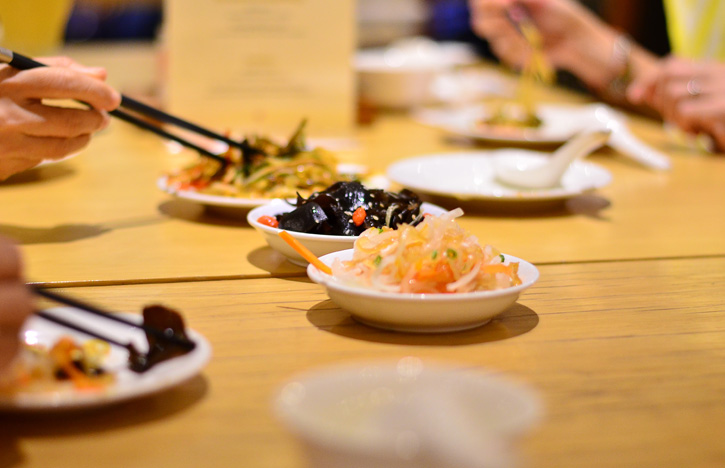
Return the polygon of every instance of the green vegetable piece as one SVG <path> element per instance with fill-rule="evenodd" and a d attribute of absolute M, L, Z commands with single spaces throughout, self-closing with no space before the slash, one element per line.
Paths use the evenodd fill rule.
<path fill-rule="evenodd" d="M 449 258 L 453 259 L 457 258 L 457 254 L 456 250 L 452 249 L 447 249 L 445 255 Z"/>

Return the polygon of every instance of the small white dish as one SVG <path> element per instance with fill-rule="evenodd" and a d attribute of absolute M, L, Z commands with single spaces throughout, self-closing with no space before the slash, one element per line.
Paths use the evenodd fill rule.
<path fill-rule="evenodd" d="M 247 216 L 247 220 L 250 225 L 263 235 L 269 246 L 283 255 L 292 263 L 306 268 L 308 262 L 283 240 L 279 237 L 280 229 L 262 224 L 257 220 L 263 216 L 273 216 L 292 211 L 296 208 L 287 201 L 280 199 L 275 199 L 250 211 Z M 315 256 L 320 257 L 329 253 L 352 248 L 355 241 L 360 236 L 344 236 L 312 234 L 290 231 L 286 231 L 293 237 L 310 250 Z M 423 203 L 421 207 L 422 211 L 437 216 L 444 213 L 445 209 L 429 203 Z"/>
<path fill-rule="evenodd" d="M 481 122 L 492 115 L 493 107 L 484 103 L 461 107 L 421 109 L 413 116 L 421 123 L 441 129 L 451 134 L 477 140 L 504 143 L 527 144 L 561 144 L 594 122 L 594 118 L 591 108 L 587 106 L 541 105 L 537 107 L 537 115 L 542 121 L 541 127 L 533 128 L 528 128 L 482 125 Z"/>
<path fill-rule="evenodd" d="M 434 154 L 401 160 L 389 166 L 387 174 L 390 180 L 419 193 L 469 200 L 519 203 L 524 202 L 561 200 L 573 197 L 607 185 L 612 181 L 610 172 L 598 165 L 584 161 L 574 161 L 563 175 L 559 186 L 542 189 L 524 189 L 507 185 L 497 180 L 495 168 L 497 158 L 518 159 L 524 164 L 533 165 L 548 159 L 549 153 L 511 148 L 498 150 Z"/>
<path fill-rule="evenodd" d="M 345 284 L 322 272 L 313 265 L 308 265 L 307 274 L 315 282 L 324 286 L 331 300 L 350 313 L 356 320 L 374 327 L 396 331 L 420 333 L 441 333 L 469 329 L 483 325 L 512 305 L 522 292 L 534 284 L 540 275 L 534 265 L 518 258 L 504 254 L 505 263 L 519 262 L 518 274 L 522 281 L 521 285 L 496 290 L 465 293 L 437 294 L 417 294 L 384 292 Z M 337 258 L 344 261 L 352 259 L 354 249 L 350 249 L 322 256 L 319 260 L 330 266 Z"/>
<path fill-rule="evenodd" d="M 538 152 L 512 148 L 500 150 L 435 154 L 402 160 L 389 166 L 387 173 L 390 180 L 419 193 L 456 198 L 462 200 L 467 200 L 520 203 L 524 202 L 562 200 L 576 196 L 607 185 L 611 182 L 611 174 L 601 166 L 585 161 L 574 161 L 563 175 L 559 186 L 540 189 L 526 189 L 510 186 L 497 180 L 495 166 L 498 158 L 517 160 L 523 164 L 534 165 L 548 160 L 549 153 Z"/>
<path fill-rule="evenodd" d="M 509 468 L 515 465 L 517 440 L 540 420 L 542 411 L 538 395 L 527 387 L 490 372 L 446 364 L 429 364 L 415 357 L 407 357 L 395 362 L 369 362 L 345 364 L 308 372 L 294 377 L 282 387 L 274 403 L 275 414 L 301 442 L 312 466 L 325 467 L 368 468 Z"/>
<path fill-rule="evenodd" d="M 612 132 L 607 145 L 646 168 L 663 171 L 671 168 L 670 158 L 666 155 L 645 143 L 631 133 L 623 114 L 604 104 L 596 103 L 583 105 L 562 105 L 544 104 L 537 106 L 536 113 L 543 123 L 536 128 L 497 126 L 480 124 L 494 112 L 493 106 L 484 104 L 457 107 L 420 109 L 415 115 L 416 120 L 421 123 L 441 129 L 450 134 L 481 141 L 523 145 L 552 145 L 564 143 L 577 133 L 589 129 L 608 129 Z"/>
<path fill-rule="evenodd" d="M 189 353 L 158 364 L 143 373 L 132 372 L 128 367 L 128 351 L 111 345 L 111 352 L 104 364 L 104 369 L 115 375 L 115 381 L 106 388 L 98 391 L 78 391 L 71 386 L 60 383 L 46 391 L 34 391 L 7 393 L 0 393 L 0 412 L 52 412 L 96 408 L 146 396 L 171 388 L 195 376 L 204 368 L 211 356 L 211 346 L 205 338 L 194 330 L 187 329 L 187 336 L 196 343 L 196 347 Z M 60 315 L 72 322 L 82 323 L 87 327 L 116 338 L 122 342 L 133 342 L 137 349 L 144 351 L 148 348 L 142 332 L 135 328 L 85 313 L 69 307 L 59 307 L 46 310 L 52 314 Z M 51 346 L 63 336 L 68 336 L 80 342 L 90 339 L 88 336 L 65 328 L 37 317 L 31 317 L 26 323 L 22 332 L 26 343 Z M 140 320 L 140 314 L 128 314 L 127 319 Z"/>
<path fill-rule="evenodd" d="M 229 196 L 207 194 L 194 190 L 181 190 L 169 183 L 169 177 L 165 175 L 157 178 L 157 187 L 164 192 L 168 193 L 177 198 L 209 207 L 222 214 L 234 217 L 245 217 L 250 209 L 267 203 L 273 198 L 248 198 Z M 338 171 L 343 174 L 364 174 L 368 171 L 364 166 L 356 164 L 338 164 Z M 378 188 L 387 188 L 389 181 L 383 177 L 374 175 L 364 181 L 367 186 Z"/>
<path fill-rule="evenodd" d="M 183 190 L 177 189 L 174 185 L 169 183 L 168 176 L 161 176 L 157 181 L 157 187 L 163 191 L 172 195 L 177 198 L 206 206 L 227 209 L 233 209 L 228 212 L 234 213 L 234 210 L 248 210 L 252 208 L 266 203 L 269 199 L 255 198 L 246 198 L 206 194 L 193 190 Z"/>

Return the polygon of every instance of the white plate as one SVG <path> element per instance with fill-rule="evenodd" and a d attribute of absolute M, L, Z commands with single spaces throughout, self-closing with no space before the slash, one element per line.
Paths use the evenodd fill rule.
<path fill-rule="evenodd" d="M 483 104 L 479 105 L 440 109 L 422 109 L 415 114 L 415 119 L 422 123 L 442 129 L 452 134 L 478 140 L 491 141 L 504 143 L 543 144 L 559 144 L 566 141 L 579 131 L 596 123 L 596 120 L 592 106 L 541 105 L 537 107 L 537 115 L 542 121 L 542 126 L 535 128 L 512 128 L 481 125 L 480 122 L 491 115 L 491 107 Z"/>
<path fill-rule="evenodd" d="M 494 170 L 495 157 L 518 158 L 525 160 L 546 158 L 550 154 L 520 149 L 503 149 L 489 151 L 437 154 L 402 160 L 388 167 L 387 175 L 393 181 L 416 192 L 468 200 L 511 202 L 551 201 L 569 198 L 608 185 L 611 180 L 611 174 L 605 169 L 595 164 L 583 161 L 575 161 L 565 173 L 560 186 L 547 189 L 523 189 L 509 186 L 496 180 Z"/>
<path fill-rule="evenodd" d="M 308 265 L 307 274 L 315 282 L 325 287 L 331 300 L 350 313 L 356 320 L 374 327 L 397 331 L 420 333 L 437 333 L 463 330 L 481 326 L 511 306 L 523 291 L 535 283 L 539 276 L 538 270 L 531 264 L 518 258 L 504 254 L 505 262 L 519 262 L 518 273 L 522 281 L 521 285 L 496 290 L 465 293 L 439 294 L 417 294 L 384 292 L 345 284 L 322 272 L 312 265 Z M 352 259 L 353 248 L 323 256 L 319 259 L 330 266 L 338 258 L 343 261 Z"/>
<path fill-rule="evenodd" d="M 230 208 L 240 210 L 249 209 L 263 204 L 269 201 L 269 199 L 255 198 L 246 198 L 215 195 L 211 195 L 191 190 L 180 190 L 175 188 L 168 180 L 168 176 L 161 176 L 157 181 L 157 187 L 163 191 L 169 193 L 177 198 L 206 206 L 225 208 Z"/>
<path fill-rule="evenodd" d="M 45 412 L 71 410 L 99 407 L 145 396 L 168 389 L 193 377 L 199 373 L 211 357 L 211 346 L 203 336 L 193 330 L 187 329 L 188 337 L 198 345 L 189 353 L 158 364 L 143 373 L 134 373 L 127 366 L 128 352 L 113 345 L 104 368 L 115 375 L 115 381 L 105 389 L 95 392 L 78 392 L 69 385 L 59 384 L 56 389 L 40 392 L 22 392 L 9 395 L 0 394 L 0 411 L 25 412 Z M 90 328 L 118 339 L 122 342 L 131 341 L 141 350 L 145 351 L 147 346 L 143 333 L 137 329 L 123 324 L 96 317 L 69 307 L 60 307 L 47 310 L 51 313 L 60 315 L 71 321 L 79 322 Z M 38 317 L 31 317 L 26 324 L 23 331 L 26 342 L 50 346 L 63 336 L 69 336 L 81 342 L 91 339 L 86 335 L 72 331 Z M 141 315 L 128 314 L 128 318 L 140 321 Z"/>
<path fill-rule="evenodd" d="M 264 236 L 270 247 L 284 255 L 292 263 L 306 268 L 308 262 L 283 240 L 279 237 L 280 229 L 261 224 L 257 220 L 262 216 L 274 216 L 295 210 L 295 206 L 282 199 L 276 199 L 250 211 L 247 217 L 248 223 Z M 291 236 L 299 241 L 317 257 L 333 252 L 352 248 L 355 241 L 360 236 L 345 236 L 312 234 L 288 231 Z M 423 203 L 420 208 L 423 212 L 438 216 L 446 212 L 444 208 L 428 203 Z"/>
<path fill-rule="evenodd" d="M 206 194 L 193 190 L 180 190 L 168 183 L 168 176 L 161 176 L 157 181 L 157 187 L 163 191 L 184 200 L 215 208 L 222 212 L 233 215 L 237 215 L 241 212 L 245 212 L 252 208 L 266 204 L 273 199 L 267 198 L 244 198 L 238 197 Z M 346 174 L 363 174 L 367 171 L 365 167 L 357 164 L 341 164 L 337 166 L 339 171 Z M 374 176 L 365 180 L 366 186 L 378 188 L 387 188 L 388 182 L 384 177 Z"/>

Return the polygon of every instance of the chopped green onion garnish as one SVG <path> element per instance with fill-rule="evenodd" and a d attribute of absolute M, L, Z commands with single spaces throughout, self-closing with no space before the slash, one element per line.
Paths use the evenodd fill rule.
<path fill-rule="evenodd" d="M 501 260 L 501 262 L 504 262 L 505 260 L 504 256 L 505 255 L 501 254 L 499 256 Z"/>
<path fill-rule="evenodd" d="M 379 254 L 374 260 L 374 265 L 377 266 L 381 263 L 382 259 L 382 258 Z"/>
<path fill-rule="evenodd" d="M 432 254 L 432 259 L 435 260 L 437 258 L 438 252 L 437 250 L 434 250 Z"/>
<path fill-rule="evenodd" d="M 446 255 L 448 258 L 455 259 L 457 256 L 457 252 L 453 249 L 447 249 L 446 251 Z"/>

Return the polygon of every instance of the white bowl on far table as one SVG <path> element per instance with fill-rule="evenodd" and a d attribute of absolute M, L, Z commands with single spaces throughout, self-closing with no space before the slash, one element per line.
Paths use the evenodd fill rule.
<path fill-rule="evenodd" d="M 435 80 L 457 65 L 469 64 L 475 62 L 475 55 L 466 44 L 454 43 L 437 43 L 428 39 L 410 38 L 384 48 L 363 49 L 356 54 L 355 65 L 359 80 L 360 94 L 363 100 L 378 107 L 402 109 L 432 103 L 436 100 L 433 90 Z"/>
<path fill-rule="evenodd" d="M 263 216 L 274 217 L 279 214 L 292 211 L 296 208 L 288 201 L 280 199 L 275 199 L 248 212 L 247 220 L 250 225 L 263 235 L 269 246 L 286 257 L 292 263 L 302 266 L 307 266 L 308 262 L 278 235 L 283 230 L 260 223 L 258 219 Z M 290 231 L 286 231 L 293 237 L 310 250 L 315 256 L 319 257 L 334 252 L 352 248 L 355 241 L 360 236 L 347 236 L 312 234 Z M 445 209 L 429 203 L 423 203 L 421 207 L 422 211 L 436 216 L 446 213 Z"/>
<path fill-rule="evenodd" d="M 428 363 L 414 357 L 407 357 L 396 361 L 350 363 L 307 372 L 293 377 L 279 392 L 274 405 L 277 416 L 300 440 L 313 467 L 379 468 L 509 468 L 515 465 L 517 440 L 541 418 L 541 407 L 537 395 L 527 387 L 486 371 L 465 369 L 457 365 Z"/>

